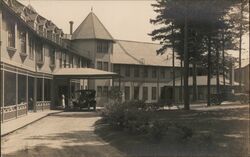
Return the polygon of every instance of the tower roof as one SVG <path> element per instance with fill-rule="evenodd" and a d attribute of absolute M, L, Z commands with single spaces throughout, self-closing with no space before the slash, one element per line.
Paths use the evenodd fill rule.
<path fill-rule="evenodd" d="M 107 30 L 98 18 L 93 12 L 90 12 L 86 18 L 84 20 L 73 33 L 72 35 L 72 39 L 99 39 L 110 40 L 114 40 L 110 33 Z"/>

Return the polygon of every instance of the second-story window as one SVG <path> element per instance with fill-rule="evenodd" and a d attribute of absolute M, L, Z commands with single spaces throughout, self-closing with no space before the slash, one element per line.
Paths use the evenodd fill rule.
<path fill-rule="evenodd" d="M 152 78 L 156 78 L 157 76 L 157 72 L 156 68 L 152 68 Z"/>
<path fill-rule="evenodd" d="M 36 45 L 36 55 L 37 59 L 35 59 L 39 62 L 43 62 L 44 60 L 43 48 L 43 44 L 41 42 L 37 42 Z"/>
<path fill-rule="evenodd" d="M 19 30 L 19 35 L 20 45 L 21 51 L 19 52 L 23 53 L 26 53 L 26 32 L 22 29 Z"/>
<path fill-rule="evenodd" d="M 126 77 L 130 77 L 130 66 L 128 65 L 126 66 L 125 67 L 125 75 Z"/>
<path fill-rule="evenodd" d="M 147 78 L 148 76 L 148 69 L 145 67 L 144 66 L 143 73 L 144 78 Z"/>
<path fill-rule="evenodd" d="M 103 69 L 104 71 L 108 71 L 109 68 L 108 63 L 109 62 L 103 62 Z"/>
<path fill-rule="evenodd" d="M 59 67 L 62 68 L 63 66 L 63 65 L 62 52 L 59 52 Z"/>
<path fill-rule="evenodd" d="M 134 69 L 134 77 L 140 77 L 140 71 L 139 67 L 135 66 Z"/>
<path fill-rule="evenodd" d="M 50 65 L 55 65 L 55 48 L 50 48 Z"/>
<path fill-rule="evenodd" d="M 32 61 L 34 58 L 34 51 L 35 45 L 34 44 L 34 40 L 31 36 L 29 39 L 29 57 Z"/>
<path fill-rule="evenodd" d="M 120 74 L 121 73 L 120 66 L 121 65 L 114 65 L 114 72 L 118 74 Z"/>
<path fill-rule="evenodd" d="M 165 78 L 165 69 L 163 68 L 161 68 L 161 78 Z"/>
<path fill-rule="evenodd" d="M 107 41 L 98 41 L 97 44 L 97 52 L 100 53 L 108 53 L 109 46 L 109 42 Z"/>
<path fill-rule="evenodd" d="M 97 61 L 97 69 L 102 70 L 102 62 L 101 61 Z"/>
<path fill-rule="evenodd" d="M 81 59 L 78 55 L 77 60 L 77 67 L 80 68 L 81 66 Z"/>
<path fill-rule="evenodd" d="M 10 20 L 10 22 L 9 20 L 7 24 L 8 36 L 8 47 L 12 47 L 15 48 L 15 22 Z"/>

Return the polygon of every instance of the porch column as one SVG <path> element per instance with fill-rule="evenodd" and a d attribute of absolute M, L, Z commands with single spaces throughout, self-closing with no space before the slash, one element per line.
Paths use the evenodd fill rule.
<path fill-rule="evenodd" d="M 67 82 L 68 86 L 68 92 L 67 99 L 68 97 L 67 108 L 70 104 L 70 102 L 71 96 L 70 98 L 71 94 L 71 79 L 69 77 L 67 81 L 68 83 Z"/>
<path fill-rule="evenodd" d="M 37 112 L 37 105 L 36 107 L 37 101 L 37 78 L 35 75 L 34 80 L 34 90 L 33 88 L 34 92 L 34 101 L 33 102 L 34 112 Z"/>
<path fill-rule="evenodd" d="M 4 74 L 5 76 L 4 66 L 3 64 L 2 70 L 2 74 L 1 79 L 2 77 L 2 83 L 1 81 L 2 85 L 1 83 L 2 90 L 1 95 L 2 93 L 2 107 L 1 105 L 2 108 L 2 112 L 1 119 L 2 123 L 4 119 L 4 108 L 3 110 L 4 106 L 4 82 L 5 78 Z"/>
<path fill-rule="evenodd" d="M 28 98 L 28 72 L 26 75 L 26 114 L 28 114 L 28 101 L 29 103 Z"/>
<path fill-rule="evenodd" d="M 16 119 L 18 116 L 18 72 L 17 70 L 16 77 L 16 102 L 15 100 L 16 104 Z"/>
<path fill-rule="evenodd" d="M 42 83 L 42 99 L 43 103 L 42 104 L 42 112 L 44 109 L 44 76 L 43 74 Z"/>

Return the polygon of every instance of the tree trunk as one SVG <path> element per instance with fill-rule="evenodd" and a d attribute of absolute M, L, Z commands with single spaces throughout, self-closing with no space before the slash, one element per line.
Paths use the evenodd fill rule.
<path fill-rule="evenodd" d="M 223 90 L 225 90 L 225 40 L 224 35 L 224 31 L 223 29 L 222 38 L 222 65 L 223 69 L 222 67 L 223 73 Z"/>
<path fill-rule="evenodd" d="M 187 15 L 188 17 L 187 12 L 187 8 L 185 8 L 185 17 L 184 34 L 184 108 L 185 110 L 189 110 L 190 109 L 189 98 L 189 92 L 188 83 L 189 69 L 189 65 L 188 48 L 188 44 L 187 46 L 188 38 L 188 26 Z M 187 0 L 185 0 L 185 7 L 187 7 Z"/>
<path fill-rule="evenodd" d="M 182 103 L 183 101 L 183 62 L 181 59 L 181 81 L 180 94 L 180 99 Z"/>
<path fill-rule="evenodd" d="M 193 65 L 193 69 L 192 67 L 193 73 L 193 102 L 197 101 L 197 79 L 196 81 L 197 75 L 196 63 L 194 60 Z"/>
<path fill-rule="evenodd" d="M 207 63 L 208 61 L 207 74 L 207 106 L 210 106 L 211 102 L 210 101 L 211 86 L 210 85 L 211 81 L 210 83 L 211 75 L 211 35 L 209 35 L 208 38 L 208 59 Z"/>
<path fill-rule="evenodd" d="M 220 85 L 219 70 L 219 53 L 218 44 L 216 47 L 216 93 L 219 94 L 220 92 Z"/>
<path fill-rule="evenodd" d="M 172 99 L 173 102 L 171 103 L 175 104 L 175 59 L 174 55 L 175 53 L 174 49 L 175 43 L 175 39 L 173 39 L 172 46 L 173 46 L 172 51 L 172 61 L 173 75 L 173 99 L 172 97 L 173 101 Z M 173 24 L 172 27 L 172 35 L 174 36 Z"/>
<path fill-rule="evenodd" d="M 242 89 L 242 76 L 241 63 L 241 59 L 242 51 L 241 53 L 242 49 L 242 31 L 243 27 L 242 29 L 243 14 L 243 2 L 241 1 L 242 2 L 241 4 L 240 19 L 240 32 L 239 47 L 239 89 L 241 93 Z M 234 81 L 233 79 L 232 81 Z"/>

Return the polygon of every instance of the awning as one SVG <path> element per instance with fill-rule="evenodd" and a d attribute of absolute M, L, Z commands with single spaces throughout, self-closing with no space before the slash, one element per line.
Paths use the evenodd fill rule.
<path fill-rule="evenodd" d="M 118 74 L 113 72 L 106 71 L 90 68 L 62 68 L 57 70 L 52 74 L 56 77 L 61 77 L 73 79 L 90 79 L 88 78 L 97 79 L 110 79 L 122 77 Z"/>

